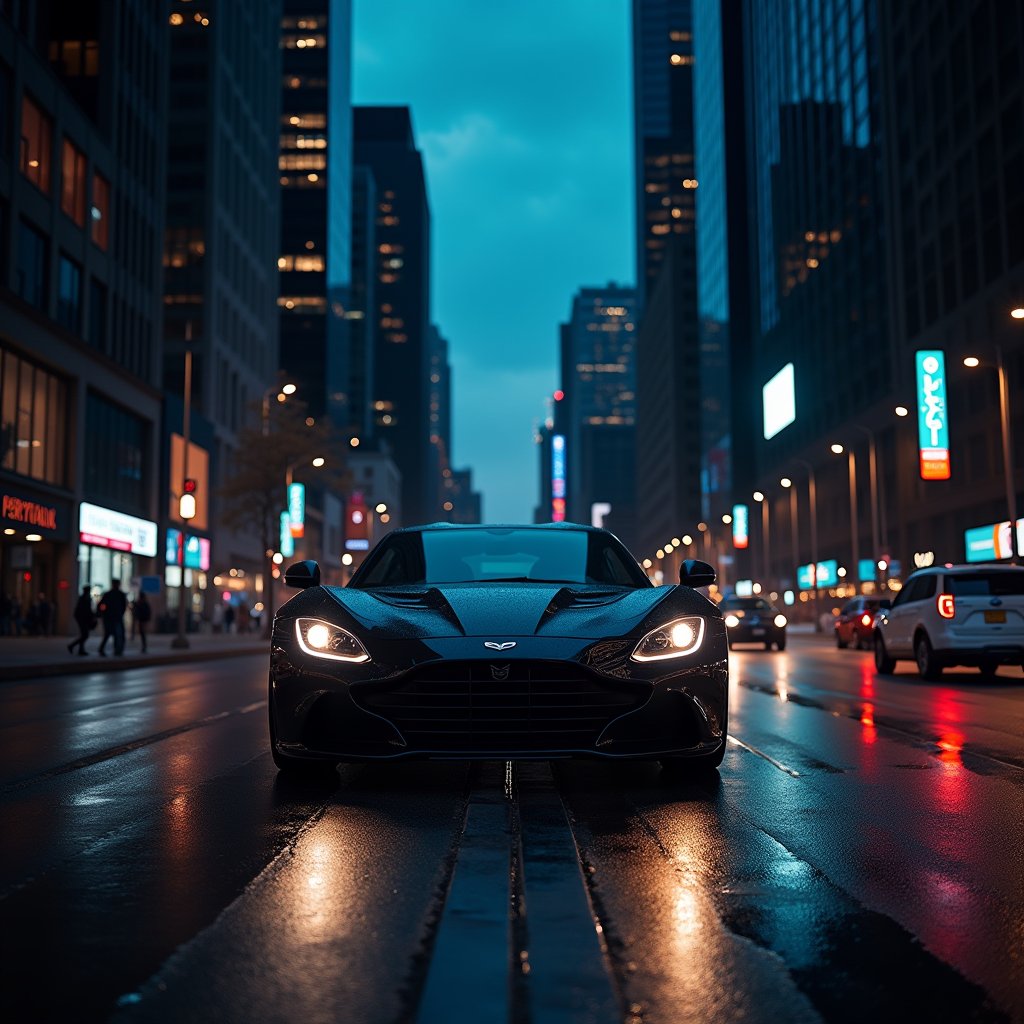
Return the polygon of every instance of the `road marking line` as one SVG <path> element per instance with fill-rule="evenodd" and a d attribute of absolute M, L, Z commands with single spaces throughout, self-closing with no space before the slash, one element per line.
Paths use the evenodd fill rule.
<path fill-rule="evenodd" d="M 533 1024 L 617 1024 L 625 1017 L 611 971 L 602 928 L 593 910 L 577 844 L 548 763 L 519 765 L 517 775 L 521 831 L 526 947 L 520 954 L 525 974 L 528 970 L 526 989 L 529 1021 Z"/>
<path fill-rule="evenodd" d="M 775 767 L 794 778 L 801 778 L 801 773 L 785 765 L 759 749 L 747 744 L 730 734 L 728 738 L 729 741 L 764 759 Z"/>

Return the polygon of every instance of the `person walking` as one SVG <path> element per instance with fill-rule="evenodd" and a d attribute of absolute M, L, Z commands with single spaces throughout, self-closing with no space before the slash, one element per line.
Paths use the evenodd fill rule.
<path fill-rule="evenodd" d="M 68 644 L 69 653 L 73 653 L 76 646 L 79 648 L 78 655 L 83 656 L 87 654 L 85 645 L 91 631 L 95 627 L 97 620 L 90 596 L 90 587 L 87 585 L 82 587 L 82 591 L 74 609 L 73 616 L 79 630 L 79 637 Z"/>
<path fill-rule="evenodd" d="M 133 623 L 140 639 L 142 652 L 147 653 L 147 635 L 148 625 L 152 615 L 152 608 L 144 592 L 140 592 L 133 605 Z"/>
<path fill-rule="evenodd" d="M 127 608 L 127 597 L 120 588 L 120 580 L 114 577 L 111 581 L 111 589 L 102 595 L 99 607 L 99 611 L 104 630 L 104 634 L 99 647 L 99 655 L 106 656 L 105 649 L 108 639 L 113 638 L 114 653 L 116 657 L 123 655 L 125 642 L 124 615 Z"/>

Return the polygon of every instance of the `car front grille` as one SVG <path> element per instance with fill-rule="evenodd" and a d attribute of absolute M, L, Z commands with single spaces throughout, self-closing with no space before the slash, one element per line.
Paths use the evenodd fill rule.
<path fill-rule="evenodd" d="M 644 704 L 651 690 L 648 685 L 596 679 L 579 666 L 558 662 L 528 661 L 461 662 L 453 661 L 422 666 L 395 682 L 352 687 L 351 696 L 362 707 L 391 721 L 413 749 L 459 752 L 546 751 L 592 749 L 604 727 L 613 719 Z"/>

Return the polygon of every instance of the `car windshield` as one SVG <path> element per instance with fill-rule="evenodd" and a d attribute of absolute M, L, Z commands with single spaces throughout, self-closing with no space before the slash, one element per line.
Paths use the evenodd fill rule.
<path fill-rule="evenodd" d="M 726 610 L 765 611 L 772 610 L 770 604 L 765 600 L 761 598 L 738 598 L 734 597 L 724 599 L 721 603 L 721 609 Z"/>
<path fill-rule="evenodd" d="M 546 582 L 566 584 L 600 584 L 631 587 L 649 587 L 651 582 L 623 547 L 610 534 L 581 530 L 549 530 L 522 528 L 471 528 L 463 529 L 435 529 L 393 534 L 380 543 L 349 585 L 357 588 L 475 582 Z"/>
<path fill-rule="evenodd" d="M 1024 570 L 1019 571 L 979 572 L 949 575 L 946 579 L 946 588 L 949 593 L 959 596 L 1024 596 Z"/>

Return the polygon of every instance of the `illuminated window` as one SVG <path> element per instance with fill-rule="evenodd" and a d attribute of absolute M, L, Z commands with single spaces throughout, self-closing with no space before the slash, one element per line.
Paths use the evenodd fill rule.
<path fill-rule="evenodd" d="M 49 46 L 49 59 L 63 77 L 95 77 L 98 73 L 98 41 L 93 39 L 53 40 Z"/>
<path fill-rule="evenodd" d="M 91 239 L 102 250 L 107 250 L 109 242 L 110 196 L 110 187 L 108 181 L 97 172 L 93 179 L 93 200 L 91 210 Z"/>
<path fill-rule="evenodd" d="M 279 170 L 322 170 L 326 168 L 326 155 L 317 153 L 284 153 L 279 156 Z"/>
<path fill-rule="evenodd" d="M 297 313 L 326 313 L 326 299 L 322 296 L 279 296 L 276 303 L 280 308 Z"/>
<path fill-rule="evenodd" d="M 322 255 L 314 255 L 298 254 L 296 255 L 284 255 L 278 258 L 278 269 L 284 271 L 309 272 L 322 272 L 324 268 L 324 259 Z"/>
<path fill-rule="evenodd" d="M 326 44 L 326 38 L 323 34 L 308 35 L 310 34 L 294 35 L 290 34 L 282 37 L 281 46 L 287 49 L 311 49 L 319 47 L 324 47 Z"/>
<path fill-rule="evenodd" d="M 691 66 L 694 62 L 694 58 L 692 55 L 688 55 L 673 53 L 670 57 L 670 63 L 674 66 Z"/>
<path fill-rule="evenodd" d="M 67 481 L 65 450 L 69 406 L 66 382 L 60 378 L 5 349 L 0 351 L 0 399 L 5 438 L 0 458 L 1 468 L 62 487 Z"/>
<path fill-rule="evenodd" d="M 26 94 L 23 98 L 19 162 L 20 169 L 24 176 L 41 190 L 47 192 L 50 186 L 50 172 L 52 123 L 50 119 Z"/>
<path fill-rule="evenodd" d="M 280 145 L 282 149 L 293 149 L 306 150 L 327 148 L 327 138 L 321 134 L 285 134 L 280 137 Z"/>
<path fill-rule="evenodd" d="M 304 129 L 321 129 L 326 127 L 326 115 L 323 113 L 297 113 L 282 115 L 281 121 L 282 125 L 294 127 L 300 127 Z"/>
<path fill-rule="evenodd" d="M 64 138 L 62 150 L 62 175 L 61 208 L 77 225 L 84 226 L 86 207 L 86 157 L 70 140 Z"/>

